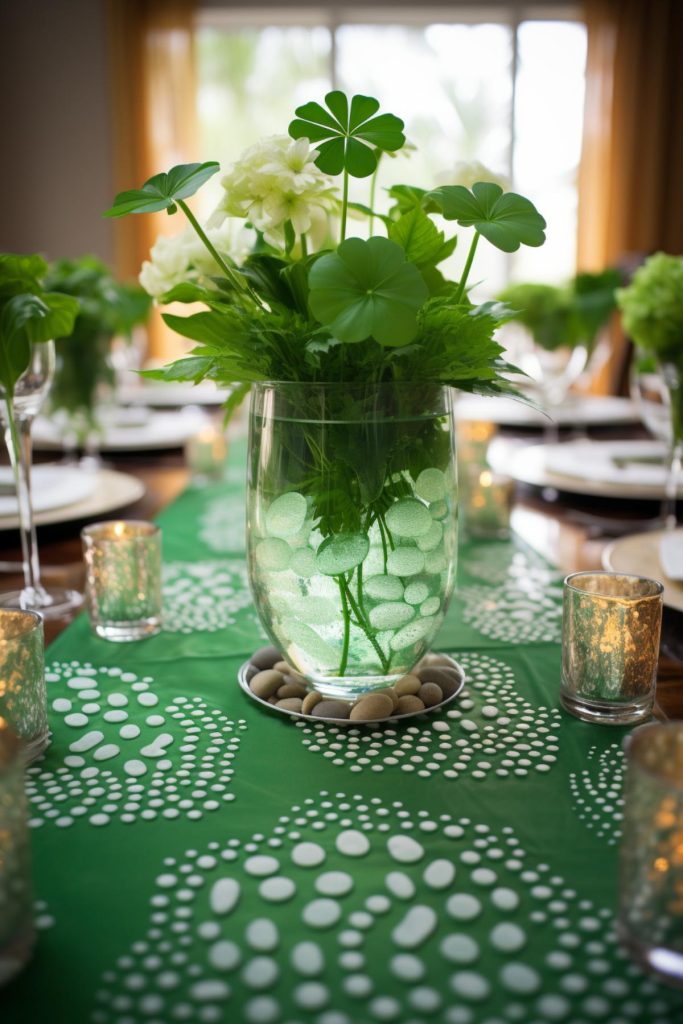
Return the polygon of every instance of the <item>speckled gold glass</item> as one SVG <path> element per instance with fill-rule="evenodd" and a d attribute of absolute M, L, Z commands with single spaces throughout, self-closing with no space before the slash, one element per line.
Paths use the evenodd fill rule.
<path fill-rule="evenodd" d="M 23 745 L 4 719 L 0 718 L 0 986 L 11 979 L 28 961 L 34 944 L 33 901 L 30 867 L 27 806 L 24 783 L 24 762 Z"/>
<path fill-rule="evenodd" d="M 38 757 L 47 747 L 49 736 L 44 668 L 44 638 L 42 617 L 35 612 L 0 608 L 0 713 L 24 744 L 24 755 L 28 762 Z"/>
<path fill-rule="evenodd" d="M 669 980 L 683 986 L 683 787 L 683 723 L 652 724 L 636 730 L 626 744 L 628 766 L 625 785 L 624 825 L 620 853 L 620 884 L 619 935 L 627 950 L 643 964 Z"/>
<path fill-rule="evenodd" d="M 566 710 L 585 720 L 622 725 L 642 720 L 650 715 L 654 701 L 662 613 L 663 587 L 659 581 L 640 576 L 603 572 L 580 572 L 566 577 L 564 588 L 561 702 Z"/>
<path fill-rule="evenodd" d="M 161 573 L 161 530 L 153 524 L 140 521 L 113 521 L 94 524 L 83 529 L 81 533 L 86 567 L 86 602 L 92 626 L 97 635 L 114 642 L 127 642 L 145 638 L 160 632 L 162 617 Z"/>

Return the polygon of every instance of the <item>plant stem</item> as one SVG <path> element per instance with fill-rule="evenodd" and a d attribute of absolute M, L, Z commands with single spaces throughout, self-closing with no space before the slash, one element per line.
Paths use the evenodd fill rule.
<path fill-rule="evenodd" d="M 308 256 L 308 245 L 307 240 L 306 233 L 302 233 L 300 237 L 302 257 L 304 258 Z"/>
<path fill-rule="evenodd" d="M 209 252 L 232 285 L 240 291 L 246 291 L 258 305 L 264 308 L 262 301 L 252 289 L 246 280 L 238 275 L 234 271 L 221 256 L 204 231 L 187 204 L 179 198 L 176 203 L 183 211 L 195 231 Z"/>
<path fill-rule="evenodd" d="M 383 552 L 384 573 L 387 574 L 387 563 L 388 555 L 387 544 L 382 521 L 381 517 L 378 514 L 377 521 L 380 533 Z"/>
<path fill-rule="evenodd" d="M 339 675 L 343 676 L 347 668 L 350 633 L 350 619 L 345 589 L 346 583 L 342 574 L 337 578 L 342 604 L 344 623 L 344 630 L 342 651 L 340 660 L 339 671 Z"/>
<path fill-rule="evenodd" d="M 369 233 L 371 236 L 374 222 L 374 213 L 376 189 L 377 180 L 379 168 L 379 158 L 376 167 L 371 178 L 370 191 L 370 198 Z"/>
<path fill-rule="evenodd" d="M 371 628 L 355 601 L 346 581 L 343 577 L 339 577 L 343 582 L 348 602 L 355 616 L 359 626 L 363 631 L 377 653 L 381 666 L 386 675 L 387 669 L 387 660 L 384 654 L 374 636 Z"/>
<path fill-rule="evenodd" d="M 474 258 L 480 234 L 476 230 L 474 235 L 468 254 L 461 278 L 457 294 L 455 300 L 456 304 L 460 303 L 464 295 L 467 281 Z"/>
<path fill-rule="evenodd" d="M 349 177 L 347 169 L 344 169 L 343 180 L 342 209 L 341 214 L 340 242 L 344 241 L 346 236 L 346 227 L 347 217 L 348 199 Z"/>

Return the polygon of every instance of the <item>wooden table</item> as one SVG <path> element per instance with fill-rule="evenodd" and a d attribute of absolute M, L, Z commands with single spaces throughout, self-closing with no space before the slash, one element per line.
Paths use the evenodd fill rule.
<path fill-rule="evenodd" d="M 601 555 L 607 543 L 620 532 L 637 532 L 640 521 L 631 509 L 621 508 L 618 514 L 614 505 L 599 505 L 593 500 L 587 508 L 563 494 L 552 502 L 531 487 L 517 489 L 513 520 L 514 528 L 532 547 L 565 572 L 602 568 Z M 106 457 L 117 470 L 133 474 L 145 484 L 146 493 L 139 501 L 113 514 L 130 518 L 151 519 L 184 490 L 189 478 L 182 453 L 177 451 Z M 83 588 L 83 568 L 80 536 L 81 522 L 70 522 L 56 526 L 39 528 L 38 534 L 41 564 L 44 582 Z M 683 718 L 683 614 L 665 607 L 657 693 L 657 715 L 663 717 Z M 21 557 L 18 534 L 2 533 L 0 544 L 0 561 L 19 562 Z M 49 642 L 63 630 L 69 621 L 46 622 L 46 637 Z M 11 589 L 21 582 L 20 575 L 5 573 L 2 582 L 3 589 Z M 652 510 L 644 507 L 643 514 L 652 514 Z"/>

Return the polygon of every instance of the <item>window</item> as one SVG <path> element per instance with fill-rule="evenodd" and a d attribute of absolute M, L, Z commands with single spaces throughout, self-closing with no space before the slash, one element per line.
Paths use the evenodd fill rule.
<path fill-rule="evenodd" d="M 297 104 L 320 97 L 331 87 L 378 96 L 384 109 L 404 117 L 408 139 L 418 151 L 382 160 L 376 205 L 382 206 L 382 184 L 399 181 L 429 186 L 453 181 L 458 162 L 477 160 L 510 180 L 513 188 L 530 197 L 548 220 L 548 241 L 542 250 L 523 249 L 509 257 L 487 246 L 479 256 L 478 270 L 490 295 L 511 279 L 560 281 L 574 273 L 577 195 L 576 182 L 582 130 L 586 33 L 573 11 L 556 4 L 536 15 L 533 9 L 499 5 L 490 9 L 452 5 L 447 8 L 416 12 L 414 8 L 280 9 L 216 7 L 200 12 L 196 34 L 200 159 L 217 159 L 226 167 L 262 135 L 284 132 Z M 463 230 L 451 270 L 456 275 L 468 249 L 467 233 Z M 368 202 L 368 181 L 356 181 L 354 198 Z"/>

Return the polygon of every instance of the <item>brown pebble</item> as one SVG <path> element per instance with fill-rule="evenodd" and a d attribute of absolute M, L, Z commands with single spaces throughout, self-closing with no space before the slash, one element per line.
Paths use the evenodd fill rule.
<path fill-rule="evenodd" d="M 414 670 L 416 672 L 427 667 L 446 667 L 451 668 L 455 666 L 452 658 L 445 654 L 441 654 L 430 652 L 423 657 Z"/>
<path fill-rule="evenodd" d="M 372 691 L 386 695 L 391 699 L 393 709 L 397 708 L 398 702 L 398 695 L 393 687 L 388 687 L 378 691 Z"/>
<path fill-rule="evenodd" d="M 441 688 L 444 700 L 451 696 L 460 688 L 462 681 L 461 673 L 456 669 L 452 667 L 438 666 L 429 666 L 418 671 L 419 678 L 424 683 L 435 683 Z"/>
<path fill-rule="evenodd" d="M 295 673 L 295 670 L 285 661 L 281 659 L 275 663 L 272 667 L 274 670 L 279 671 L 286 675 Z"/>
<path fill-rule="evenodd" d="M 351 705 L 344 701 L 329 699 L 323 699 L 313 707 L 311 714 L 316 717 L 342 719 L 348 719 L 350 716 Z"/>
<path fill-rule="evenodd" d="M 295 683 L 304 686 L 306 689 L 308 686 L 308 680 L 303 676 L 291 669 L 285 674 L 285 679 L 287 683 Z"/>
<path fill-rule="evenodd" d="M 302 710 L 302 701 L 300 697 L 288 697 L 290 698 L 280 699 L 276 702 L 276 707 L 287 711 L 300 713 Z"/>
<path fill-rule="evenodd" d="M 295 682 L 289 682 L 287 677 L 285 677 L 285 684 L 280 687 L 277 691 L 277 695 L 278 699 L 299 698 L 303 699 L 306 695 L 307 691 L 305 686 Z"/>
<path fill-rule="evenodd" d="M 250 663 L 249 663 L 245 670 L 245 677 L 248 684 L 254 676 L 259 672 L 258 668 Z"/>
<path fill-rule="evenodd" d="M 316 691 L 309 691 L 303 700 L 302 707 L 302 714 L 311 714 L 314 707 L 323 700 L 322 695 Z"/>
<path fill-rule="evenodd" d="M 251 680 L 249 684 L 250 688 L 255 695 L 263 699 L 266 699 L 274 695 L 284 682 L 284 675 L 271 669 L 259 672 Z"/>
<path fill-rule="evenodd" d="M 280 651 L 273 646 L 268 646 L 258 650 L 251 655 L 250 660 L 251 664 L 255 666 L 258 670 L 270 669 L 278 662 L 283 659 Z"/>
<path fill-rule="evenodd" d="M 370 692 L 361 698 L 351 709 L 349 717 L 354 721 L 369 721 L 387 718 L 394 712 L 394 703 L 390 695 L 386 691 Z"/>
<path fill-rule="evenodd" d="M 434 707 L 443 701 L 443 694 L 441 689 L 435 682 L 427 682 L 422 685 L 417 695 L 427 708 Z"/>
<path fill-rule="evenodd" d="M 397 714 L 405 714 L 418 712 L 424 710 L 425 706 L 420 698 L 413 694 L 405 694 L 399 698 Z"/>
<path fill-rule="evenodd" d="M 422 684 L 421 680 L 415 674 L 406 674 L 395 683 L 394 688 L 396 693 L 399 698 L 404 695 L 417 694 Z"/>

